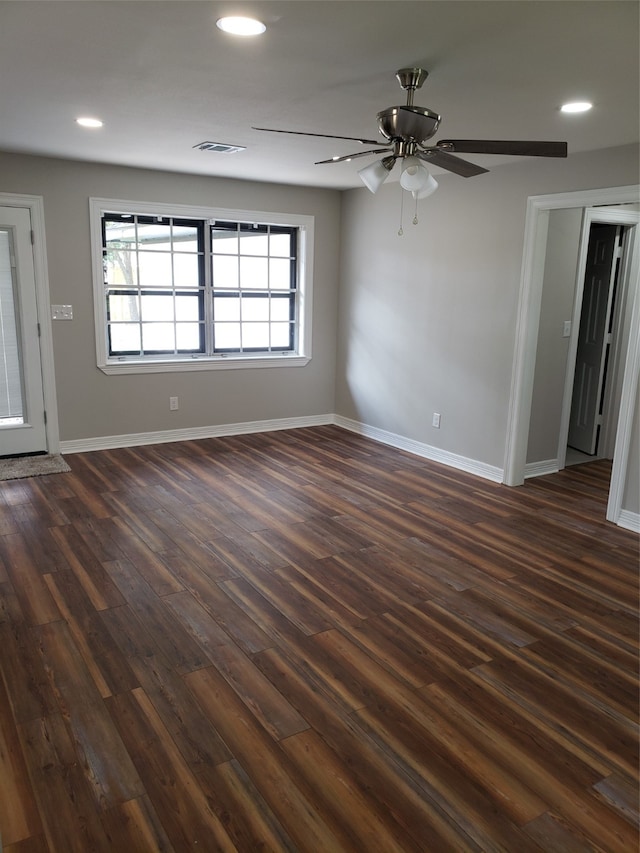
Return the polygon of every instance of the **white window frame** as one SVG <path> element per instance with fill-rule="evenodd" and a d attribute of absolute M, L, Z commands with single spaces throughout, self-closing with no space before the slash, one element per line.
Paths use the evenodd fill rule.
<path fill-rule="evenodd" d="M 177 204 L 141 202 L 100 198 L 89 198 L 97 368 L 110 375 L 214 370 L 305 366 L 311 359 L 314 232 L 314 217 L 307 215 L 203 207 Z M 297 347 L 294 353 L 223 353 L 211 355 L 124 357 L 109 355 L 107 337 L 107 322 L 103 262 L 102 216 L 106 213 L 131 213 L 143 215 L 205 220 L 210 225 L 216 220 L 296 227 L 298 231 L 297 285 L 298 291 Z"/>

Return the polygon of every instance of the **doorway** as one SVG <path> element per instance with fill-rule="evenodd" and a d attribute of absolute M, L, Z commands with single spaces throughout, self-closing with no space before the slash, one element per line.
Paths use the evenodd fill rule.
<path fill-rule="evenodd" d="M 589 231 L 573 381 L 564 391 L 572 397 L 568 403 L 570 410 L 565 462 L 566 466 L 598 459 L 612 459 L 617 416 L 616 371 L 620 363 L 623 327 L 621 314 L 624 310 L 628 282 L 621 280 L 623 252 L 628 245 L 629 227 L 612 222 L 598 221 L 592 223 Z"/>
<path fill-rule="evenodd" d="M 528 198 L 519 304 L 514 355 L 504 470 L 504 483 L 517 486 L 524 482 L 532 398 L 549 214 L 551 210 L 578 208 L 586 209 L 609 205 L 638 204 L 640 188 L 636 185 L 532 197 Z M 640 298 L 638 282 L 638 227 L 628 229 L 634 234 L 629 239 L 630 249 L 628 255 L 630 290 L 628 300 L 629 314 L 623 319 L 628 333 L 628 345 L 621 358 L 619 373 L 620 401 L 607 514 L 606 519 L 625 526 L 636 524 L 634 520 L 628 521 L 622 506 L 630 458 L 638 375 L 640 368 Z M 569 412 L 568 407 L 563 419 L 567 436 Z M 563 468 L 566 449 L 566 440 L 561 450 Z M 637 226 L 639 215 L 635 213 L 633 222 Z"/>
<path fill-rule="evenodd" d="M 47 274 L 43 203 L 40 197 L 0 193 L 0 457 L 58 452 L 59 445 Z"/>
<path fill-rule="evenodd" d="M 629 321 L 635 289 L 631 280 L 633 275 L 632 252 L 640 218 L 637 212 L 613 207 L 584 209 L 579 253 L 571 337 L 566 369 L 565 385 L 558 451 L 558 468 L 598 459 L 613 460 L 621 401 L 622 381 L 630 335 Z"/>

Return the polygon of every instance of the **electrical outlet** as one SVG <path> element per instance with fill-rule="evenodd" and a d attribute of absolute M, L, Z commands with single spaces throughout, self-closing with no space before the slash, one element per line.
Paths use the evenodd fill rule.
<path fill-rule="evenodd" d="M 175 411 L 179 409 L 179 403 L 177 395 L 169 398 L 169 408 L 171 411 Z"/>
<path fill-rule="evenodd" d="M 435 428 L 439 429 L 440 427 L 441 417 L 440 413 L 435 413 L 434 411 L 432 419 L 432 426 Z"/>

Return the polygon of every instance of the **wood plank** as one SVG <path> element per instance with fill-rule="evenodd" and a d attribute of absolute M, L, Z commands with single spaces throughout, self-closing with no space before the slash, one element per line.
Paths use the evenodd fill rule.
<path fill-rule="evenodd" d="M 74 642 L 102 697 L 139 686 L 126 660 L 106 628 L 98 612 L 93 608 L 89 598 L 73 573 L 69 571 L 62 571 L 52 575 L 46 575 L 45 580 L 59 609 L 71 632 Z"/>
<path fill-rule="evenodd" d="M 238 761 L 233 760 L 211 768 L 203 769 L 198 772 L 198 780 L 216 814 L 238 850 L 257 851 L 278 851 L 278 853 L 295 853 L 299 850 L 249 776 Z"/>
<path fill-rule="evenodd" d="M 143 622 L 148 633 L 157 647 L 180 672 L 186 672 L 204 665 L 206 661 L 199 647 L 189 634 L 173 616 L 172 612 L 139 574 L 134 566 L 126 560 L 106 562 L 105 568 L 131 609 Z M 181 590 L 183 585 L 177 584 Z"/>
<path fill-rule="evenodd" d="M 427 797 L 412 773 L 400 767 L 394 759 L 372 739 L 364 736 L 364 732 L 340 702 L 322 690 L 322 682 L 315 673 L 309 671 L 306 657 L 291 650 L 269 649 L 255 656 L 255 660 L 268 677 L 295 706 L 302 709 L 313 728 L 333 751 L 342 757 L 346 772 L 354 776 L 363 791 L 372 798 L 374 814 L 381 817 L 405 850 L 423 853 L 427 844 L 430 851 L 449 851 L 455 849 L 480 850 L 462 828 L 452 823 L 437 803 Z"/>
<path fill-rule="evenodd" d="M 145 632 L 139 620 L 127 606 L 106 612 L 103 617 L 115 641 L 120 647 L 163 723 L 172 736 L 184 758 L 192 769 L 198 769 L 202 766 L 213 765 L 226 761 L 231 757 L 226 746 L 215 729 L 205 717 L 197 704 L 193 701 L 182 680 L 154 643 L 152 637 Z"/>
<path fill-rule="evenodd" d="M 4 848 L 42 833 L 42 826 L 23 754 L 20 746 L 18 733 L 2 678 L 0 678 L 0 844 L 4 844 Z"/>
<path fill-rule="evenodd" d="M 145 693 L 140 687 L 131 692 L 109 697 L 105 701 L 143 781 L 150 800 L 171 843 L 176 850 L 192 849 L 196 845 L 202 850 L 233 851 L 235 848 L 217 817 L 210 807 L 203 792 Z"/>
<path fill-rule="evenodd" d="M 318 812 L 314 801 L 300 779 L 296 777 L 295 767 L 291 765 L 283 751 L 254 719 L 249 711 L 222 677 L 210 668 L 189 674 L 184 678 L 200 703 L 208 709 L 209 715 L 238 760 L 251 776 L 260 793 L 296 844 L 304 848 L 314 850 L 342 850 L 342 841 L 336 829 Z"/>
<path fill-rule="evenodd" d="M 267 648 L 273 644 L 273 639 L 250 618 L 221 587 L 202 571 L 192 565 L 181 554 L 173 554 L 164 556 L 186 588 L 223 631 L 227 634 L 244 650 L 249 653 Z"/>
<path fill-rule="evenodd" d="M 60 614 L 37 564 L 34 560 L 25 540 L 22 534 L 10 534 L 0 537 L 0 555 L 16 595 L 20 602 L 22 610 L 26 619 L 33 624 L 43 624 L 60 618 Z"/>
<path fill-rule="evenodd" d="M 587 851 L 629 853 L 638 840 L 638 536 L 605 521 L 610 463 L 602 460 L 508 488 L 330 426 L 102 451 L 72 456 L 72 474 L 0 483 L 0 797 L 4 849 L 11 853 L 214 850 L 337 851 L 390 850 L 410 853 Z"/>
<path fill-rule="evenodd" d="M 95 802 L 87 780 L 78 761 L 73 742 L 61 715 L 54 714 L 22 723 L 19 728 L 21 742 L 44 826 L 44 831 L 50 851 L 68 851 L 72 853 L 85 853 L 90 850 L 100 853 L 109 853 L 109 844 L 103 832 Z"/>
<path fill-rule="evenodd" d="M 61 710 L 61 715 L 73 740 L 73 747 L 80 767 L 95 798 L 96 804 L 101 811 L 119 802 L 141 796 L 144 790 L 133 764 L 103 704 L 102 699 L 76 646 L 66 623 L 59 622 L 39 627 L 39 645 L 47 673 Z"/>
<path fill-rule="evenodd" d="M 157 853 L 177 853 L 178 849 L 171 844 L 155 809 L 151 803 L 147 794 L 140 797 L 119 804 L 108 810 L 101 815 L 101 823 L 112 851 L 132 851 L 141 851 L 147 851 Z"/>
<path fill-rule="evenodd" d="M 109 577 L 100 561 L 72 524 L 52 529 L 51 534 L 67 561 L 69 566 L 77 577 L 96 610 L 101 610 L 120 605 L 124 603 L 124 599 Z"/>
<path fill-rule="evenodd" d="M 19 602 L 11 584 L 0 584 L 0 666 L 12 712 L 16 723 L 45 716 L 57 710 L 57 705 L 38 650 L 37 643 L 30 626 L 26 622 Z"/>

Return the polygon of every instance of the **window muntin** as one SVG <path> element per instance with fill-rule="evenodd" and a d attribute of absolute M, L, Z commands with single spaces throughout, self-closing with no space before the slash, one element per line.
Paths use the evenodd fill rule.
<path fill-rule="evenodd" d="M 291 352 L 295 350 L 297 291 L 297 229 L 292 227 L 226 222 L 216 222 L 211 229 L 213 314 L 213 344 L 215 353 Z"/>
<path fill-rule="evenodd" d="M 192 371 L 251 367 L 304 366 L 311 356 L 314 216 L 209 208 L 204 207 L 93 198 L 89 200 L 91 222 L 97 364 L 106 374 Z M 222 254 L 232 256 L 233 273 L 216 297 L 218 336 L 214 341 L 213 249 L 220 262 Z M 256 279 L 252 259 L 262 260 L 262 279 Z M 222 329 L 222 323 L 239 323 L 241 328 Z M 199 227 L 204 229 L 204 247 L 199 244 Z M 107 241 L 104 217 L 112 223 Z M 197 292 L 189 280 L 198 272 Z M 168 255 L 172 257 L 171 269 L 165 261 Z M 241 282 L 241 261 L 244 275 Z"/>
<path fill-rule="evenodd" d="M 103 259 L 105 283 L 107 348 L 109 357 L 204 354 L 206 350 L 204 306 L 205 286 L 205 227 L 202 221 L 119 213 L 105 213 L 102 218 L 103 238 Z"/>

